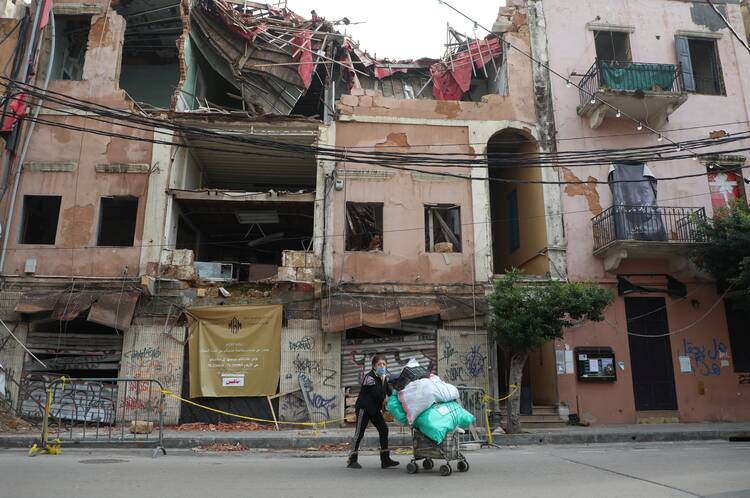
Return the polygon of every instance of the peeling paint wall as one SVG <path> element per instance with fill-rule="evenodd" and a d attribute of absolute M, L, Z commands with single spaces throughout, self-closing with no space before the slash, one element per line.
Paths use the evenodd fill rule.
<path fill-rule="evenodd" d="M 543 0 L 550 66 L 560 74 L 585 73 L 595 59 L 594 34 L 586 25 L 595 18 L 603 25 L 635 27 L 629 38 L 633 61 L 647 63 L 676 64 L 674 37 L 678 31 L 709 35 L 716 39 L 726 91 L 725 97 L 690 93 L 686 102 L 672 114 L 662 131 L 673 141 L 708 138 L 710 133 L 719 130 L 729 133 L 744 131 L 750 115 L 750 60 L 710 6 L 700 2 L 680 1 L 633 0 L 628 2 L 589 0 Z M 681 331 L 670 338 L 678 406 L 677 416 L 681 422 L 750 420 L 750 387 L 740 383 L 729 357 L 725 366 L 717 362 L 718 374 L 703 376 L 701 364 L 690 373 L 681 373 L 678 357 L 685 354 L 685 343 L 707 351 L 715 344 L 728 348 L 729 343 L 724 309 L 713 285 L 688 268 L 678 272 L 667 260 L 631 258 L 621 262 L 617 274 L 640 273 L 669 274 L 686 283 L 690 298 L 685 300 L 666 298 L 670 331 Z M 567 331 L 556 347 L 559 352 L 566 346 L 612 347 L 617 362 L 623 361 L 624 370 L 617 368 L 617 380 L 612 383 L 579 383 L 572 372 L 556 376 L 559 395 L 572 412 L 593 423 L 635 423 L 636 417 L 624 298 L 619 296 L 607 311 L 605 322 L 583 324 Z M 591 129 L 588 119 L 579 117 L 576 111 L 580 98 L 578 89 L 566 87 L 564 79 L 551 76 L 558 150 L 563 151 L 649 147 L 657 144 L 654 134 L 636 132 L 636 124 L 627 119 L 606 118 L 599 128 Z M 613 205 L 608 185 L 564 185 L 562 198 L 567 238 L 567 268 L 571 280 L 595 281 L 614 288 L 615 274 L 605 272 L 603 261 L 593 256 L 592 217 Z M 696 176 L 675 181 L 661 180 L 658 185 L 658 205 L 670 207 L 705 207 L 708 214 L 713 214 L 705 164 L 687 159 L 650 163 L 649 167 L 658 178 L 688 175 Z M 566 181 L 606 181 L 609 164 L 595 166 L 563 168 L 561 173 Z M 738 2 L 718 2 L 733 26 L 740 26 L 742 19 Z M 750 142 L 744 141 L 729 146 L 733 148 L 749 148 Z M 690 305 L 691 298 L 699 301 L 697 308 Z M 642 296 L 665 296 L 657 293 Z"/>
<path fill-rule="evenodd" d="M 151 164 L 152 145 L 148 143 L 69 130 L 39 123 L 33 133 L 25 163 L 41 163 L 50 167 L 23 171 L 12 223 L 4 274 L 23 274 L 26 258 L 36 258 L 36 275 L 118 276 L 138 274 L 141 238 L 149 177 L 148 168 Z M 79 7 L 91 12 L 92 5 L 98 5 L 101 13 L 91 16 L 91 25 L 81 81 L 51 80 L 49 86 L 50 91 L 116 108 L 130 110 L 130 105 L 123 91 L 118 88 L 120 60 L 126 21 L 111 9 L 108 2 L 99 0 L 85 5 L 68 2 L 55 2 L 55 10 L 64 5 L 66 13 L 75 13 Z M 100 200 L 104 196 L 134 196 L 139 200 L 133 247 L 97 247 Z M 19 244 L 23 215 L 23 199 L 25 195 L 58 195 L 62 197 L 55 246 Z M 72 126 L 89 128 L 149 140 L 153 138 L 153 132 L 98 122 L 85 116 L 43 109 L 39 118 Z M 118 173 L 106 172 L 107 165 L 136 165 L 129 169 L 136 172 Z M 6 195 L 0 207 L 0 212 L 7 212 L 10 195 Z M 73 166 L 68 168 L 54 168 L 61 162 Z M 43 56 L 39 66 L 47 68 L 47 59 Z"/>

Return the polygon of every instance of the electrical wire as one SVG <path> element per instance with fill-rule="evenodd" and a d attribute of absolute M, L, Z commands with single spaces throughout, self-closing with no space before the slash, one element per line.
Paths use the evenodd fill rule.
<path fill-rule="evenodd" d="M 170 122 L 139 116 L 125 111 L 103 107 L 95 103 L 85 102 L 81 104 L 76 103 L 79 99 L 72 99 L 49 98 L 54 102 L 71 106 L 80 110 L 94 112 L 120 120 L 178 131 L 190 137 L 209 137 L 219 140 L 225 147 L 227 142 L 236 142 L 288 153 L 316 155 L 321 160 L 341 160 L 353 163 L 376 164 L 373 159 L 393 161 L 411 164 L 421 164 L 432 167 L 439 166 L 493 168 L 517 168 L 525 166 L 536 167 L 566 165 L 570 167 L 599 165 L 621 160 L 638 161 L 640 162 L 694 158 L 694 154 L 679 154 L 689 148 L 708 148 L 749 138 L 748 133 L 736 134 L 720 138 L 699 139 L 682 142 L 676 145 L 676 150 L 669 145 L 660 145 L 626 149 L 606 149 L 549 153 L 504 153 L 477 155 L 466 153 L 440 153 L 426 154 L 420 153 L 358 152 L 347 149 L 327 148 L 277 142 L 271 140 L 229 135 L 205 129 L 175 125 Z M 455 159 L 454 155 L 465 159 Z M 489 160 L 490 165 L 485 162 L 485 158 Z M 666 152 L 673 154 L 665 157 Z"/>

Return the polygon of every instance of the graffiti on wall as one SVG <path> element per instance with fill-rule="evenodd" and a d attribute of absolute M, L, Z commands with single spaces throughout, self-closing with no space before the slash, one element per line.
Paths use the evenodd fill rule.
<path fill-rule="evenodd" d="M 65 384 L 59 383 L 54 384 L 50 414 L 53 419 L 93 422 L 108 424 L 113 423 L 116 415 L 117 386 L 111 383 L 97 382 L 77 382 Z M 47 390 L 54 378 L 46 376 L 33 379 L 27 379 L 24 383 L 21 396 L 21 415 L 40 419 L 43 415 L 43 408 L 47 401 Z"/>
<path fill-rule="evenodd" d="M 486 346 L 474 344 L 470 346 L 462 352 L 458 351 L 450 340 L 445 340 L 442 348 L 440 360 L 445 362 L 443 374 L 445 381 L 461 385 L 475 385 L 482 382 L 486 375 L 487 361 Z"/>
<path fill-rule="evenodd" d="M 121 370 L 123 377 L 139 379 L 153 379 L 157 381 L 166 389 L 178 392 L 182 381 L 178 351 L 171 355 L 163 350 L 158 346 L 145 346 L 123 351 Z M 161 393 L 158 384 L 145 381 L 140 382 L 130 382 L 123 386 L 118 404 L 119 408 L 123 410 L 140 411 L 150 414 L 158 413 Z"/>
<path fill-rule="evenodd" d="M 299 351 L 313 351 L 315 344 L 314 338 L 310 336 L 306 336 L 301 339 L 297 341 L 289 341 L 289 350 L 294 352 Z"/>
<path fill-rule="evenodd" d="M 709 345 L 695 343 L 686 339 L 682 340 L 682 350 L 680 355 L 689 357 L 694 366 L 693 371 L 705 377 L 716 376 L 721 376 L 721 366 L 728 366 L 728 359 L 727 348 L 725 344 L 713 338 Z"/>

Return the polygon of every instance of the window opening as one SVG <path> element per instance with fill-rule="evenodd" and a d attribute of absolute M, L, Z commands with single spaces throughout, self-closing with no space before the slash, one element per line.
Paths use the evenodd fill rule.
<path fill-rule="evenodd" d="M 22 226 L 22 231 L 20 243 L 25 244 L 35 244 L 54 245 L 55 243 L 61 200 L 61 196 L 48 196 L 24 195 Z"/>
<path fill-rule="evenodd" d="M 596 55 L 598 60 L 610 62 L 620 62 L 627 63 L 632 62 L 632 58 L 628 33 L 623 32 L 605 31 L 594 31 Z"/>
<path fill-rule="evenodd" d="M 86 15 L 80 16 L 70 16 L 63 15 L 56 16 L 55 35 L 55 51 L 51 78 L 58 80 L 82 80 L 87 47 L 91 23 L 91 16 Z"/>
<path fill-rule="evenodd" d="M 462 252 L 461 237 L 460 207 L 456 206 L 450 206 L 440 205 L 438 206 L 425 206 L 425 232 L 426 250 L 429 252 Z"/>
<path fill-rule="evenodd" d="M 363 203 L 347 202 L 346 207 L 346 251 L 383 251 L 383 204 L 377 203 Z"/>
<path fill-rule="evenodd" d="M 735 373 L 750 373 L 750 334 L 747 333 L 747 324 L 750 320 L 750 311 L 733 301 L 727 300 L 725 302 L 727 322 L 731 351 L 731 356 Z"/>
<path fill-rule="evenodd" d="M 174 91 L 180 80 L 180 69 L 178 59 L 177 41 L 183 30 L 179 4 L 153 9 L 134 2 L 125 4 L 123 14 L 127 22 L 124 38 L 119 85 L 135 100 L 144 107 L 169 108 Z"/>
<path fill-rule="evenodd" d="M 100 207 L 98 246 L 109 246 L 128 247 L 133 246 L 138 205 L 138 199 L 134 197 L 102 197 Z"/>
<path fill-rule="evenodd" d="M 684 87 L 686 91 L 691 91 L 699 94 L 714 95 L 725 95 L 725 91 L 717 44 L 715 40 L 694 39 L 683 37 L 676 37 L 676 45 L 678 60 L 681 68 Z"/>

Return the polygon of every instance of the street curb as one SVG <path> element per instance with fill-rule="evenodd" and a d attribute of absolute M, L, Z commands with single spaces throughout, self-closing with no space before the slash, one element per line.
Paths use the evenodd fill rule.
<path fill-rule="evenodd" d="M 595 444 L 645 442 L 669 442 L 722 440 L 727 441 L 731 438 L 750 438 L 750 431 L 724 430 L 703 430 L 702 431 L 632 432 L 590 433 L 562 434 L 546 433 L 493 436 L 493 444 L 498 447 L 539 445 Z M 294 435 L 275 437 L 236 436 L 208 435 L 198 437 L 173 435 L 164 435 L 164 446 L 168 449 L 186 449 L 213 444 L 241 444 L 252 449 L 291 450 L 316 449 L 324 445 L 338 445 L 351 442 L 351 437 L 342 435 Z M 156 439 L 120 442 L 116 441 L 62 441 L 63 447 L 88 448 L 152 448 L 157 446 Z M 0 448 L 28 448 L 39 438 L 29 435 L 0 436 Z M 389 441 L 392 447 L 411 446 L 411 438 L 409 434 L 392 434 Z M 374 448 L 378 446 L 378 438 L 374 436 L 366 436 L 362 443 L 362 448 Z"/>

